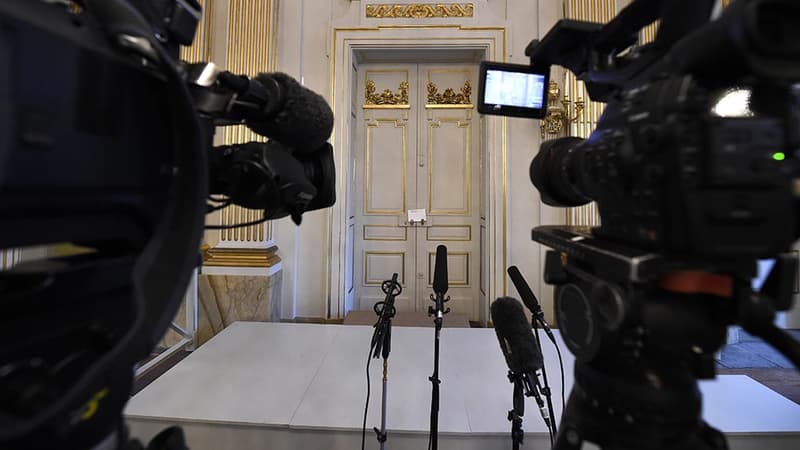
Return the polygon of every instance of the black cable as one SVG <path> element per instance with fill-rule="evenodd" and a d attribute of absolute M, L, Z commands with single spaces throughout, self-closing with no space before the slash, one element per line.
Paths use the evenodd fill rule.
<path fill-rule="evenodd" d="M 364 415 L 363 417 L 362 434 L 361 449 L 365 450 L 365 446 L 366 426 L 368 411 L 370 395 L 371 386 L 370 379 L 370 374 L 369 370 L 372 357 L 372 353 L 375 346 L 374 344 L 371 344 L 368 354 L 366 369 L 367 391 L 365 407 Z"/>
<path fill-rule="evenodd" d="M 565 372 L 561 353 L 558 345 L 554 343 L 554 346 L 557 352 L 558 357 L 559 361 L 561 376 L 561 389 L 562 411 L 562 418 L 564 413 L 565 407 Z"/>
<path fill-rule="evenodd" d="M 238 228 L 247 227 L 260 224 L 268 221 L 270 219 L 264 218 L 254 221 L 236 224 L 230 225 L 207 225 L 205 228 L 209 230 L 222 230 Z"/>
<path fill-rule="evenodd" d="M 561 389 L 562 411 L 562 415 L 563 417 L 565 406 L 565 373 L 562 356 L 560 349 L 554 337 L 550 334 L 547 334 L 551 337 L 551 341 L 557 353 L 559 361 L 561 382 Z M 537 318 L 542 327 L 547 331 L 547 324 L 541 318 Z M 552 419 L 555 420 L 555 418 Z"/>
<path fill-rule="evenodd" d="M 221 205 L 214 206 L 209 204 L 207 204 L 207 214 L 210 213 L 223 209 L 227 208 L 233 204 L 232 202 L 228 201 L 228 202 Z"/>
<path fill-rule="evenodd" d="M 551 424 L 547 424 L 548 426 L 548 431 L 550 438 L 551 444 L 551 448 L 553 447 L 555 442 L 555 438 L 553 430 L 556 418 L 555 417 L 554 410 L 550 419 Z M 538 328 L 534 327 L 534 335 L 536 343 L 538 349 L 540 354 L 542 354 L 542 350 L 540 337 L 538 332 Z M 546 369 L 544 364 L 542 364 L 542 373 L 546 381 Z M 549 390 L 549 385 L 545 387 Z M 562 390 L 563 388 L 563 379 L 562 381 Z M 536 389 L 536 387 L 533 388 Z"/>

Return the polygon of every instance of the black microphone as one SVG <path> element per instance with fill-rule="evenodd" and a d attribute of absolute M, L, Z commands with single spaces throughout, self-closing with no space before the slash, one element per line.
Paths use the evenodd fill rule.
<path fill-rule="evenodd" d="M 544 366 L 543 357 L 535 341 L 529 325 L 526 319 L 521 305 L 516 299 L 509 297 L 501 297 L 492 303 L 490 311 L 496 334 L 508 366 L 512 373 L 521 375 L 534 373 Z"/>
<path fill-rule="evenodd" d="M 434 272 L 433 287 L 434 292 L 443 296 L 447 292 L 448 288 L 447 250 L 445 245 L 439 245 L 437 248 Z"/>
<path fill-rule="evenodd" d="M 253 131 L 268 138 L 277 140 L 301 153 L 314 151 L 329 139 L 333 129 L 333 111 L 322 96 L 304 87 L 295 79 L 285 73 L 261 73 L 253 79 L 223 71 L 220 75 L 220 80 L 239 95 L 236 106 L 243 110 L 241 114 L 246 125 Z"/>
<path fill-rule="evenodd" d="M 544 316 L 540 305 L 536 297 L 520 272 L 516 266 L 511 266 L 506 270 L 520 295 L 522 301 L 531 312 L 533 316 L 542 326 L 551 341 L 556 342 L 549 325 L 544 318 Z"/>
<path fill-rule="evenodd" d="M 537 371 L 544 367 L 543 356 L 537 345 L 520 303 L 516 299 L 509 297 L 501 297 L 492 303 L 490 311 L 496 334 L 511 374 L 510 379 L 517 378 L 521 381 L 526 394 L 534 397 L 541 414 L 547 426 L 551 427 L 551 418 L 542 398 L 541 393 L 542 388 L 540 384 Z"/>

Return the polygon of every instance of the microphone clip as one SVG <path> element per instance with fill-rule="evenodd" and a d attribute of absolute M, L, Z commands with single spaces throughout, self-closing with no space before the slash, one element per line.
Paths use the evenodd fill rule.
<path fill-rule="evenodd" d="M 373 430 L 376 434 L 377 439 L 379 443 L 384 444 L 387 440 L 387 433 L 383 432 L 379 429 L 377 427 L 373 427 Z"/>
<path fill-rule="evenodd" d="M 428 315 L 431 316 L 435 315 L 439 316 L 450 312 L 450 307 L 445 308 L 444 304 L 450 301 L 450 296 L 445 297 L 443 294 L 435 293 L 437 294 L 430 294 L 430 300 L 434 302 L 436 306 L 428 306 Z"/>

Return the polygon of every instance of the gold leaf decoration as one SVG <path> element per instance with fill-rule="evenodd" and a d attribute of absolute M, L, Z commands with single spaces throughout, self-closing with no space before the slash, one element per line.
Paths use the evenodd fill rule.
<path fill-rule="evenodd" d="M 366 17 L 382 19 L 388 18 L 409 19 L 440 18 L 455 17 L 473 17 L 474 11 L 474 7 L 472 3 L 461 4 L 451 3 L 436 3 L 434 4 L 384 4 L 380 5 L 370 4 L 366 6 Z"/>
<path fill-rule="evenodd" d="M 409 85 L 407 81 L 401 82 L 397 93 L 396 93 L 389 89 L 385 89 L 382 93 L 377 93 L 374 81 L 369 79 L 366 81 L 365 96 L 365 105 L 408 105 L 408 93 Z"/>
<path fill-rule="evenodd" d="M 431 82 L 428 83 L 427 88 L 428 93 L 427 100 L 428 104 L 442 105 L 447 104 L 471 104 L 471 92 L 472 88 L 468 79 L 461 88 L 460 93 L 456 93 L 454 89 L 450 88 L 445 89 L 444 93 L 439 93 L 438 88 L 435 83 Z"/>

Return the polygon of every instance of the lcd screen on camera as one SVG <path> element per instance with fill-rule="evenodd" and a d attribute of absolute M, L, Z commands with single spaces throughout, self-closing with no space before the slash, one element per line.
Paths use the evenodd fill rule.
<path fill-rule="evenodd" d="M 545 115 L 547 104 L 547 89 L 549 74 L 536 72 L 529 66 L 483 62 L 481 66 L 478 109 L 480 113 L 519 117 L 540 118 Z"/>

